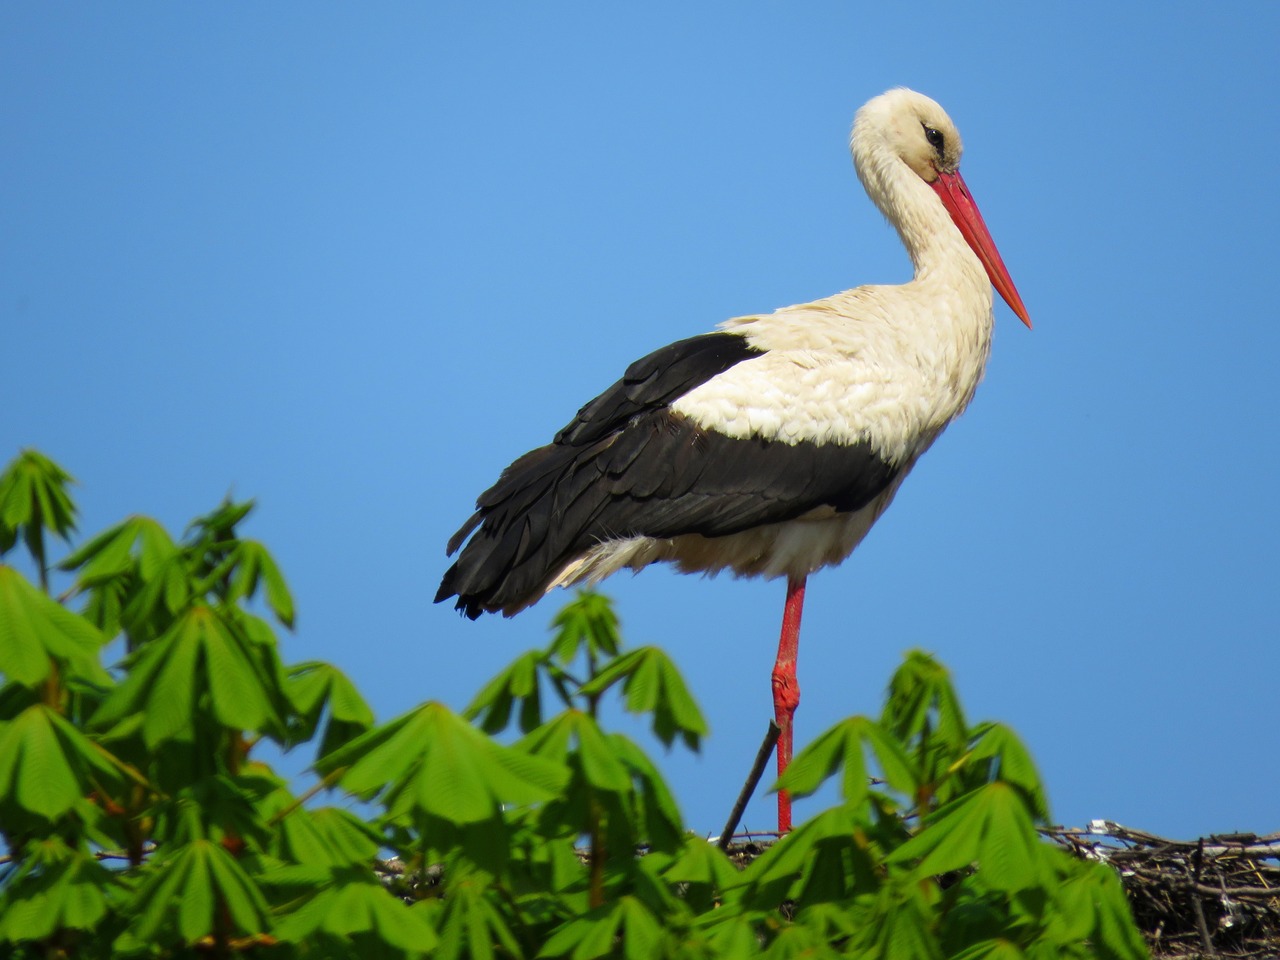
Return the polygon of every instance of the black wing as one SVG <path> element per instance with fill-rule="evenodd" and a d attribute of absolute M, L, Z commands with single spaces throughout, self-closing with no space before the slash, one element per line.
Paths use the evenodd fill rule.
<path fill-rule="evenodd" d="M 469 616 L 534 602 L 564 565 L 602 541 L 640 536 L 666 538 L 689 534 L 716 537 L 791 519 L 825 504 L 842 511 L 860 509 L 888 486 L 899 471 L 862 444 L 853 446 L 731 438 L 698 425 L 668 409 L 670 402 L 739 362 L 761 355 L 736 334 L 716 333 L 675 343 L 631 365 L 624 378 L 584 407 L 551 444 L 529 452 L 508 467 L 495 485 L 479 497 L 477 511 L 449 542 L 450 554 L 475 530 L 455 564 L 446 572 L 435 601 L 457 595 L 457 607 Z"/>
<path fill-rule="evenodd" d="M 580 409 L 574 420 L 556 435 L 553 443 L 579 445 L 602 439 L 615 432 L 638 414 L 660 408 L 739 363 L 763 355 L 763 351 L 753 348 L 743 336 L 730 333 L 713 333 L 678 341 L 654 352 L 632 364 L 621 379 L 602 394 Z"/>
<path fill-rule="evenodd" d="M 550 445 L 529 452 L 506 468 L 495 485 L 478 498 L 476 511 L 448 542 L 447 554 L 452 555 L 471 532 L 485 517 L 487 506 L 503 502 L 511 490 L 545 481 L 550 473 L 559 469 L 559 461 L 552 456 L 556 448 L 584 446 L 622 431 L 633 417 L 665 406 L 675 399 L 740 362 L 763 355 L 741 336 L 728 333 L 713 333 L 677 341 L 632 363 L 619 381 L 581 408 L 573 420 L 557 433 Z M 443 584 L 436 603 L 450 596 Z"/>

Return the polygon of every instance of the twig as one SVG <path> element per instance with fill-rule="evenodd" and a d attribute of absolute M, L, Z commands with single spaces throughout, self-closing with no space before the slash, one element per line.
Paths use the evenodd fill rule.
<path fill-rule="evenodd" d="M 1199 897 L 1192 897 L 1191 899 L 1196 927 L 1200 937 L 1202 946 L 1208 957 L 1215 958 L 1219 956 L 1214 947 L 1208 930 L 1202 903 Z M 1190 869 L 1184 865 L 1188 882 L 1193 884 L 1197 882 Z"/>
<path fill-rule="evenodd" d="M 1234 899 L 1249 897 L 1271 898 L 1280 896 L 1280 888 L 1270 887 L 1234 886 L 1225 889 L 1200 883 L 1190 878 L 1171 877 L 1160 871 L 1134 865 L 1126 868 L 1127 871 L 1139 877 L 1153 881 L 1164 882 L 1181 889 L 1220 899 L 1224 895 Z"/>
<path fill-rule="evenodd" d="M 748 777 L 739 795 L 719 838 L 718 845 L 722 851 L 727 850 L 733 834 L 736 829 L 744 811 L 760 780 L 768 760 L 774 749 L 781 731 L 776 722 L 770 721 L 768 730 L 754 761 Z"/>

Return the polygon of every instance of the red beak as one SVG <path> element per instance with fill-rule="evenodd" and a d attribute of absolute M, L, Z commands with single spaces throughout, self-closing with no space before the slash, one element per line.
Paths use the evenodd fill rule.
<path fill-rule="evenodd" d="M 931 184 L 966 241 L 980 259 L 994 287 L 1012 310 L 1029 329 L 1032 325 L 1028 313 L 1004 264 L 979 211 L 960 173 L 939 173 L 938 178 Z"/>

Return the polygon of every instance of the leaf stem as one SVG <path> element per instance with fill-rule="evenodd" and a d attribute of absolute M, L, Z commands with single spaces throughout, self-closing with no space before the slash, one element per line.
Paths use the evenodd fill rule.
<path fill-rule="evenodd" d="M 278 812 L 268 820 L 268 825 L 273 827 L 291 813 L 301 807 L 309 800 L 324 790 L 330 788 L 347 771 L 348 767 L 341 767 L 332 771 L 313 786 L 301 794 L 292 802 Z"/>

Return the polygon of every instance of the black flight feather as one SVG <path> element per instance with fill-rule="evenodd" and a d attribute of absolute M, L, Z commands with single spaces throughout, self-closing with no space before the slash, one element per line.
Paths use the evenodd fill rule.
<path fill-rule="evenodd" d="M 882 459 L 866 444 L 794 443 L 759 438 L 735 439 L 700 426 L 668 409 L 672 401 L 735 365 L 763 355 L 738 334 L 715 333 L 680 341 L 635 362 L 620 380 L 583 408 L 552 442 L 517 459 L 477 501 L 477 511 L 449 542 L 450 555 L 466 540 L 460 555 L 444 576 L 435 602 L 457 595 L 457 608 L 473 619 L 481 613 L 532 604 L 565 565 L 603 541 L 640 536 L 663 539 L 692 534 L 717 537 L 792 519 L 826 504 L 838 511 L 854 511 L 868 504 L 892 482 L 901 468 Z"/>

